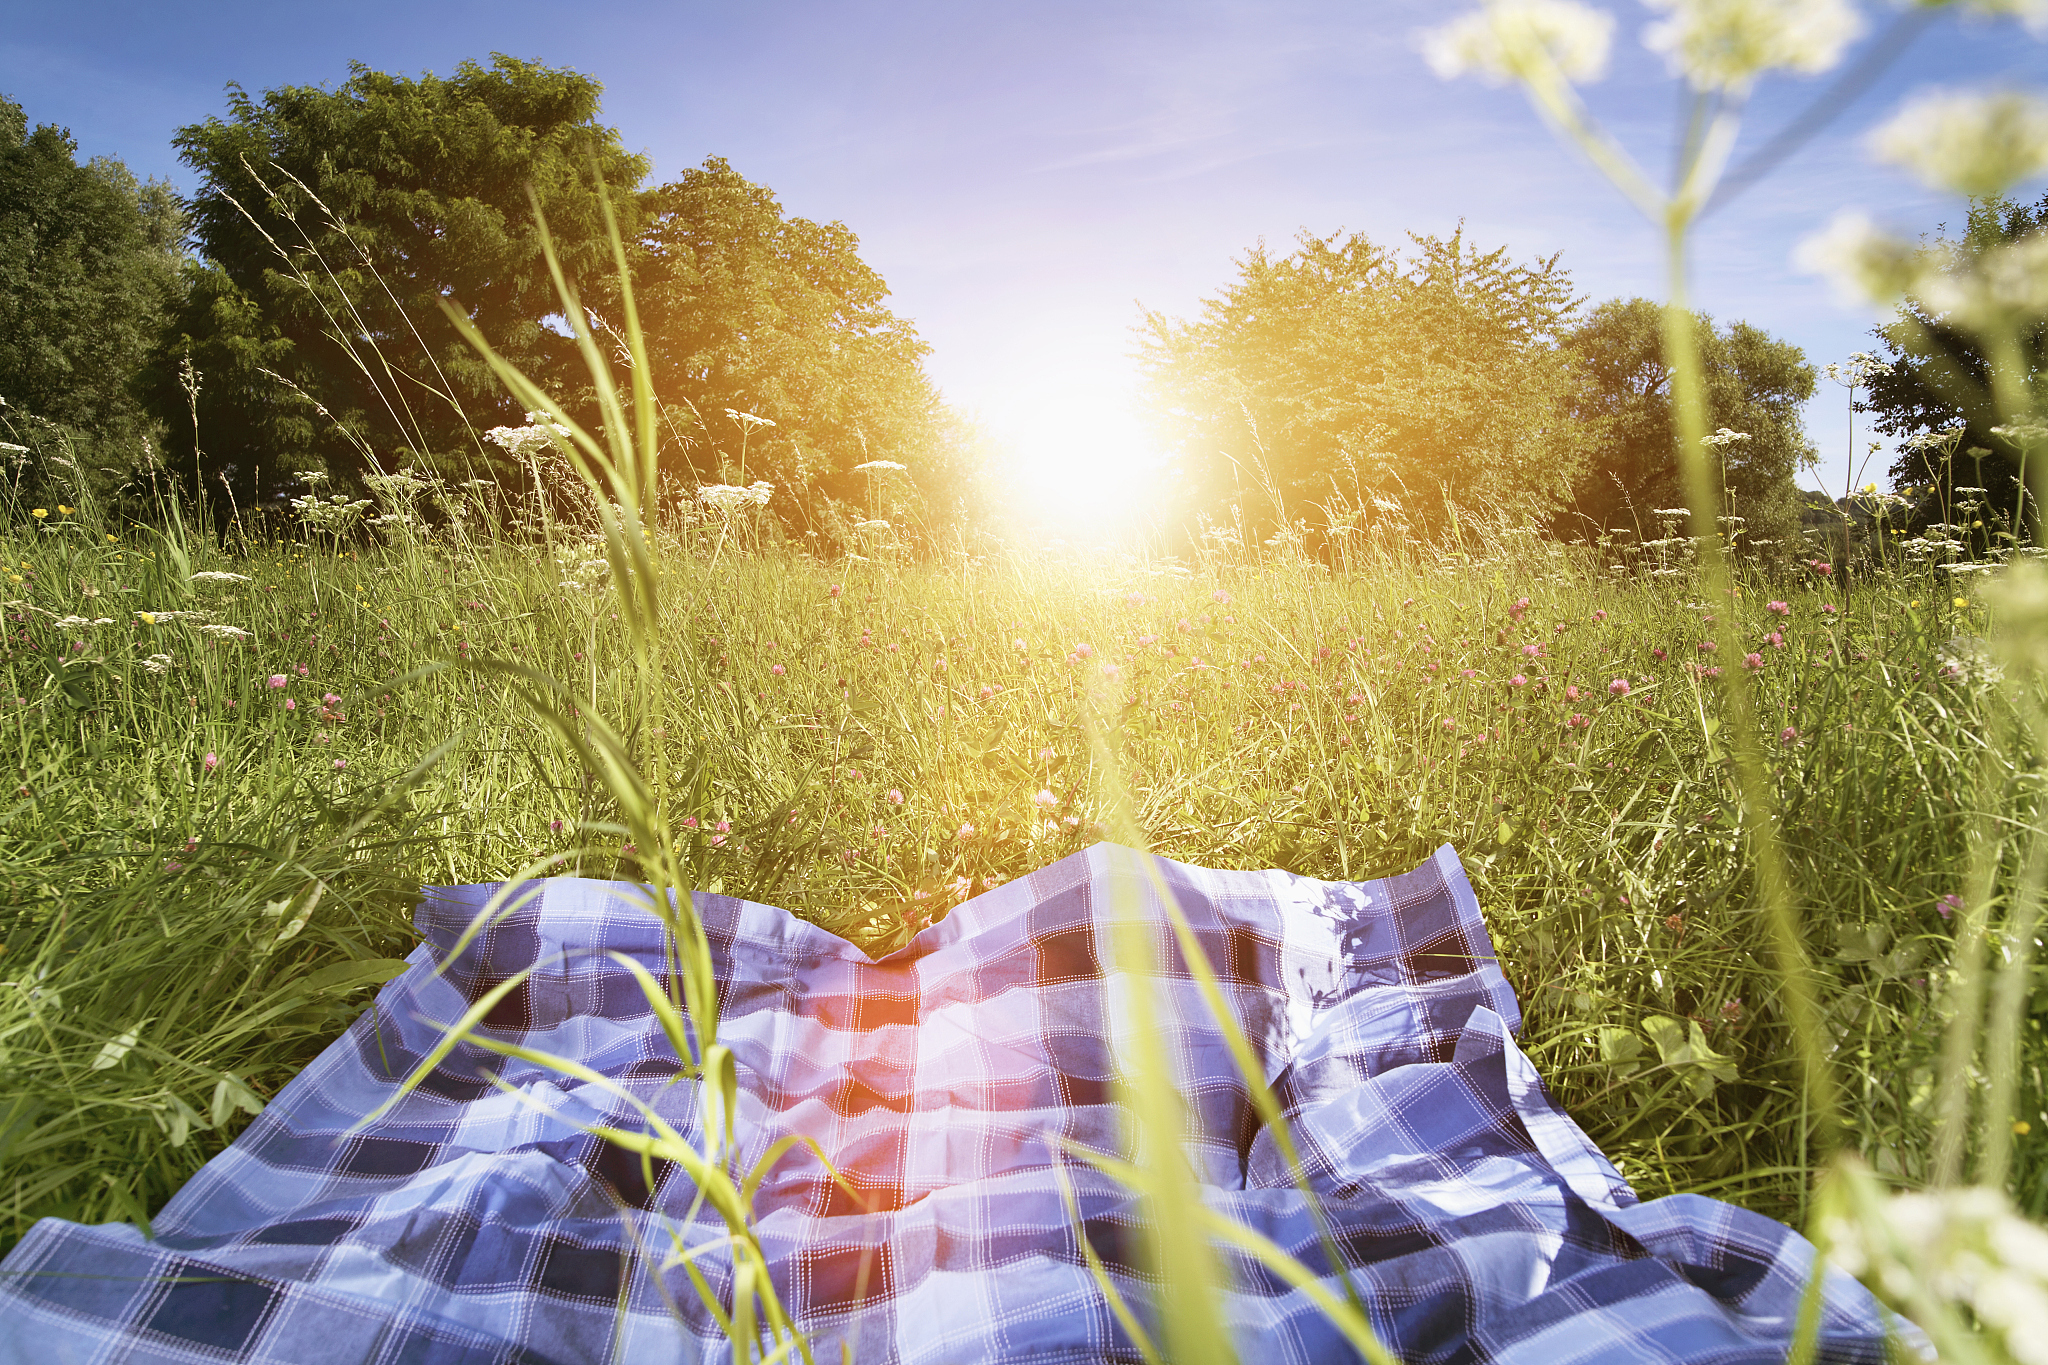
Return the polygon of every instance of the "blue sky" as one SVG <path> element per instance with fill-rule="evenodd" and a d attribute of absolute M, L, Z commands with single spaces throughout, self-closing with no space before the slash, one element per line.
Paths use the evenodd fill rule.
<path fill-rule="evenodd" d="M 605 82 L 605 117 L 666 176 L 715 154 L 776 191 L 790 213 L 845 222 L 935 351 L 928 366 L 949 399 L 987 420 L 1052 496 L 1143 444 L 1131 415 L 1131 333 L 1141 306 L 1184 316 L 1231 277 L 1233 259 L 1253 244 L 1348 228 L 1387 241 L 1464 226 L 1479 244 L 1562 258 L 1588 296 L 1660 295 L 1661 263 L 1652 232 L 1603 181 L 1546 132 L 1515 90 L 1437 81 L 1416 55 L 1415 32 L 1464 8 L 1415 0 L 1038 4 L 999 7 L 915 0 L 725 4 L 584 3 L 199 3 L 176 7 L 116 1 L 17 7 L 0 38 L 0 88 L 38 121 L 69 126 L 86 154 L 116 154 L 138 172 L 191 183 L 168 145 L 174 128 L 224 110 L 223 87 L 341 82 L 351 59 L 385 70 L 442 72 L 497 50 L 583 70 Z M 1695 303 L 1721 318 L 1746 320 L 1800 345 L 1817 364 L 1867 347 L 1870 320 L 1792 265 L 1793 248 L 1841 206 L 1862 207 L 1910 232 L 1961 218 L 1961 205 L 1930 196 L 1863 155 L 1861 137 L 1911 92 L 1932 84 L 2039 83 L 2048 50 L 2014 25 L 1942 19 L 1817 141 L 1709 223 L 1698 242 Z M 1679 92 L 1636 39 L 1651 12 L 1621 0 L 1614 71 L 1589 92 L 1594 108 L 1648 164 L 1666 161 Z M 1757 91 L 1744 140 L 1753 146 L 1818 93 L 1824 81 L 1783 79 Z M 1826 388 L 1808 417 L 1831 487 L 1840 490 L 1847 450 L 1845 395 Z M 1896 11 L 1869 9 L 1873 33 Z"/>

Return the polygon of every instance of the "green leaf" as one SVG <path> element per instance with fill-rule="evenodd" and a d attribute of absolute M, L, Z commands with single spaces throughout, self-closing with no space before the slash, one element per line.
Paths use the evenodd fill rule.
<path fill-rule="evenodd" d="M 1643 1028 L 1657 1047 L 1662 1063 L 1680 1075 L 1697 1100 L 1710 1097 L 1717 1083 L 1731 1083 L 1738 1077 L 1734 1059 L 1712 1051 L 1697 1021 L 1682 1021 L 1666 1016 L 1652 1016 L 1644 1020 Z"/>
<path fill-rule="evenodd" d="M 314 997 L 326 994 L 343 994 L 366 985 L 380 985 L 403 973 L 410 964 L 403 959 L 375 958 L 343 962 L 318 970 L 292 983 L 291 990 Z"/>
<path fill-rule="evenodd" d="M 1644 1042 L 1633 1030 L 1614 1026 L 1600 1026 L 1595 1034 L 1601 1060 L 1617 1078 L 1629 1076 L 1643 1067 Z"/>

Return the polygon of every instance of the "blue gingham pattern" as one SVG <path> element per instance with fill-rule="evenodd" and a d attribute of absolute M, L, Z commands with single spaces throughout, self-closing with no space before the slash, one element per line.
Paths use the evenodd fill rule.
<path fill-rule="evenodd" d="M 882 961 L 779 909 L 707 894 L 696 901 L 717 956 L 724 1041 L 738 1057 L 742 1164 L 788 1133 L 812 1137 L 859 1191 L 850 1198 L 801 1147 L 777 1164 L 754 1203 L 777 1285 L 822 1362 L 1064 1362 L 1136 1361 L 1076 1241 L 1084 1234 L 1143 1314 L 1133 1196 L 1062 1152 L 1062 1141 L 1120 1150 L 1114 1081 L 1125 1023 L 1108 912 L 1141 916 L 1163 966 L 1164 1024 L 1191 1112 L 1190 1152 L 1207 1200 L 1334 1280 L 1314 1225 L 1170 939 L 1155 874 L 1190 919 L 1284 1106 L 1343 1260 L 1381 1336 L 1403 1360 L 1457 1362 L 1781 1361 L 1813 1249 L 1775 1221 L 1697 1196 L 1643 1203 L 1549 1095 L 1512 1038 L 1521 1018 L 1456 857 L 1447 846 L 1410 874 L 1365 884 L 1193 868 L 1102 845 L 972 900 Z M 431 889 L 417 915 L 425 942 L 367 1012 L 163 1209 L 150 1240 L 130 1226 L 41 1222 L 0 1266 L 0 1360 L 11 1362 L 234 1362 L 721 1363 L 733 1354 L 681 1272 L 651 1269 L 671 1246 L 713 1244 L 721 1233 L 680 1170 L 622 1155 L 582 1127 L 639 1121 L 596 1088 L 465 1044 L 377 1123 L 354 1133 L 474 1000 L 524 967 L 541 968 L 486 1017 L 492 1036 L 577 1059 L 630 1089 L 694 1139 L 697 1098 L 633 978 L 604 955 L 617 949 L 664 973 L 663 930 L 622 884 L 558 878 L 521 888 L 524 903 L 434 974 L 497 887 Z M 1354 1354 L 1306 1298 L 1251 1262 L 1225 1257 L 1233 1281 L 1221 1309 L 1247 1363 L 1342 1361 Z M 1886 1320 L 1860 1285 L 1829 1272 L 1821 1358 L 1882 1361 Z M 697 1262 L 722 1292 L 726 1264 L 715 1246 Z M 1082 1220 L 1078 1231 L 1060 1194 L 1056 1163 L 1072 1183 Z"/>

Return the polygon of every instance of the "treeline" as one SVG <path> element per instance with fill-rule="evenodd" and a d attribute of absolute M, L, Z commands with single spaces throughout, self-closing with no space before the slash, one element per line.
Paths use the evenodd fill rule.
<path fill-rule="evenodd" d="M 524 492 L 540 469 L 485 436 L 524 420 L 442 310 L 451 304 L 574 412 L 595 421 L 595 398 L 542 252 L 542 219 L 587 321 L 621 367 L 626 363 L 606 208 L 625 242 L 662 421 L 663 462 L 679 498 L 709 483 L 773 483 L 770 510 L 784 527 L 848 544 L 848 527 L 871 512 L 873 461 L 889 462 L 890 503 L 940 531 L 989 521 L 988 442 L 943 404 L 923 368 L 928 349 L 844 225 L 788 216 L 773 194 L 716 157 L 662 185 L 601 119 L 599 82 L 575 72 L 499 56 L 446 78 L 393 76 L 356 65 L 345 84 L 230 92 L 226 115 L 178 130 L 173 143 L 198 184 L 188 199 L 105 158 L 80 164 L 69 136 L 0 99 L 0 466 L 18 495 L 58 497 L 67 488 L 146 506 L 170 489 L 231 515 L 281 507 L 319 475 L 343 490 L 401 471 Z M 1392 508 L 1426 523 L 1465 507 L 1509 514 L 1573 538 L 1654 534 L 1682 501 L 1657 306 L 1640 298 L 1589 305 L 1557 257 L 1523 262 L 1459 234 L 1389 246 L 1355 234 L 1305 235 L 1284 255 L 1258 246 L 1190 320 L 1147 313 L 1139 348 L 1148 402 L 1170 464 L 1155 509 L 1172 525 L 1208 517 L 1317 536 Z M 1743 434 L 1713 451 L 1725 506 L 1752 541 L 1789 540 L 1800 514 L 1795 476 L 1816 458 L 1798 417 L 1818 378 L 1800 349 L 1750 326 L 1697 317 L 1712 428 Z M 1953 400 L 1954 376 L 1983 368 L 1962 337 L 1916 303 L 1880 336 L 1897 364 L 1865 393 L 1879 428 L 1901 438 L 1961 428 L 1909 451 L 1894 472 L 1901 481 L 1959 480 L 2010 489 L 2017 460 L 1993 413 Z M 1962 250 L 1981 250 L 2048 225 L 2048 198 L 2035 210 L 1993 203 L 1973 210 Z"/>
<path fill-rule="evenodd" d="M 1191 321 L 1150 315 L 1142 353 L 1152 402 L 1192 503 L 1212 510 L 1235 502 L 1261 530 L 1301 521 L 1312 533 L 1387 511 L 1430 522 L 1457 508 L 1482 508 L 1532 520 L 1576 539 L 1616 531 L 1655 535 L 1659 510 L 1683 505 L 1659 306 L 1637 298 L 1586 307 L 1557 257 L 1516 263 L 1504 249 L 1476 251 L 1460 233 L 1447 239 L 1415 235 L 1403 252 L 1355 235 L 1302 237 L 1295 252 L 1276 257 L 1261 246 L 1241 259 L 1237 277 Z M 1741 431 L 1748 438 L 1716 449 L 1727 515 L 1740 516 L 1754 539 L 1786 535 L 1799 519 L 1794 473 L 1815 459 L 1798 412 L 1815 391 L 1816 373 L 1799 349 L 1744 323 L 1721 326 L 1700 315 L 1695 326 L 1707 377 L 1710 427 Z"/>
<path fill-rule="evenodd" d="M 663 426 L 663 462 L 680 497 L 710 483 L 768 481 L 777 489 L 769 507 L 792 529 L 842 531 L 868 479 L 856 467 L 879 458 L 899 463 L 930 523 L 973 518 L 979 437 L 942 404 L 922 365 L 929 346 L 887 306 L 888 290 L 845 225 L 789 216 L 771 193 L 716 157 L 669 183 L 646 185 L 649 165 L 600 120 L 598 81 L 502 56 L 444 78 L 391 76 L 357 65 L 344 85 L 231 92 L 227 114 L 180 130 L 173 141 L 199 185 L 186 201 L 101 159 L 78 166 L 69 136 L 0 105 L 0 387 L 17 431 L 16 478 L 88 477 L 109 497 L 195 483 L 218 512 L 246 513 L 307 490 L 307 471 L 343 488 L 397 470 L 525 488 L 534 470 L 485 436 L 525 420 L 443 311 L 444 299 L 576 414 L 596 423 L 596 401 L 544 257 L 541 222 L 586 315 L 623 375 L 622 308 L 605 215 L 607 203 L 626 246 Z M 77 463 L 51 471 L 46 460 L 61 450 Z"/>

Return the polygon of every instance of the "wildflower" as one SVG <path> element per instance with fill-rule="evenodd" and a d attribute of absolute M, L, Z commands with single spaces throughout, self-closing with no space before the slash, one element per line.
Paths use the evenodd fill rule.
<path fill-rule="evenodd" d="M 143 660 L 141 665 L 144 670 L 152 674 L 160 675 L 168 672 L 172 666 L 173 660 L 172 656 L 167 654 L 154 654 Z"/>
<path fill-rule="evenodd" d="M 771 666 L 771 674 L 778 677 L 786 675 L 784 666 L 778 663 Z"/>
<path fill-rule="evenodd" d="M 347 766 L 347 760 L 338 758 L 333 761 L 333 769 L 338 772 L 345 770 Z"/>
<path fill-rule="evenodd" d="M 284 703 L 284 709 L 287 711 L 296 711 L 296 704 L 295 700 L 287 699 Z"/>
<path fill-rule="evenodd" d="M 1724 1021 L 1732 1024 L 1737 1022 L 1741 1019 L 1743 1011 L 1743 1001 L 1739 998 L 1735 998 L 1726 1002 L 1720 1008 L 1720 1013 Z"/>
<path fill-rule="evenodd" d="M 1568 702 L 1576 702 L 1579 698 L 1581 694 L 1577 686 L 1568 684 L 1565 690 L 1565 697 Z"/>
<path fill-rule="evenodd" d="M 1627 679 L 1618 677 L 1612 680 L 1608 686 L 1609 695 L 1619 698 L 1629 695 L 1631 688 Z"/>
<path fill-rule="evenodd" d="M 1041 789 L 1032 799 L 1033 803 L 1043 808 L 1050 808 L 1057 804 L 1058 798 L 1048 789 Z"/>
<path fill-rule="evenodd" d="M 1871 137 L 1872 148 L 1880 158 L 1913 171 L 1927 186 L 1971 198 L 1991 198 L 2048 167 L 2048 102 L 2024 92 L 2011 90 L 1989 93 L 1953 91 L 1933 92 L 1911 102 Z"/>
<path fill-rule="evenodd" d="M 759 426 L 772 427 L 776 425 L 775 421 L 747 412 L 728 408 L 724 410 L 729 418 L 750 428 Z"/>
<path fill-rule="evenodd" d="M 1584 716 L 1578 713 L 1573 713 L 1566 722 L 1566 727 L 1570 729 L 1584 728 L 1589 724 Z"/>
<path fill-rule="evenodd" d="M 1593 613 L 1592 619 L 1597 623 L 1606 621 L 1608 615 L 1604 609 L 1596 609 Z"/>
<path fill-rule="evenodd" d="M 308 676 L 309 672 L 308 667 L 303 664 L 295 665 L 295 672 L 302 678 Z"/>
<path fill-rule="evenodd" d="M 1442 729 L 1448 732 L 1456 731 L 1457 726 L 1456 721 L 1451 718 L 1447 717 L 1442 719 L 1441 724 Z"/>
<path fill-rule="evenodd" d="M 1824 603 L 1820 606 L 1821 612 L 1828 615 L 1832 615 L 1836 614 L 1837 610 L 1836 606 L 1832 604 Z"/>
<path fill-rule="evenodd" d="M 1961 597 L 1955 597 L 1952 601 L 1953 607 L 1958 610 L 1966 609 L 1969 605 L 1968 599 Z"/>
<path fill-rule="evenodd" d="M 155 613 L 144 611 L 137 611 L 136 616 L 143 624 L 152 626 L 157 623 L 158 615 Z"/>
<path fill-rule="evenodd" d="M 899 789 L 891 789 L 886 793 L 886 798 L 890 804 L 901 806 L 905 801 L 904 795 Z"/>
<path fill-rule="evenodd" d="M 1718 645 L 1716 641 L 1710 640 L 1701 641 L 1698 647 L 1699 651 L 1703 653 L 1711 653 L 1717 651 Z"/>
<path fill-rule="evenodd" d="M 1229 594 L 1225 590 L 1218 589 L 1211 595 L 1211 600 L 1220 604 L 1227 604 L 1232 600 Z"/>
<path fill-rule="evenodd" d="M 203 756 L 202 767 L 205 772 L 210 773 L 216 770 L 219 765 L 220 761 L 216 753 L 209 751 Z"/>
<path fill-rule="evenodd" d="M 564 830 L 564 820 L 557 818 L 550 822 L 548 827 L 551 834 L 558 835 Z"/>
<path fill-rule="evenodd" d="M 1509 679 L 1510 686 L 1521 687 L 1527 685 L 1528 680 L 1525 675 L 1518 673 Z"/>
<path fill-rule="evenodd" d="M 839 584 L 832 584 L 829 589 L 829 596 L 836 599 L 842 595 L 843 589 L 843 585 Z"/>
<path fill-rule="evenodd" d="M 50 515 L 47 509 L 38 507 L 31 510 L 31 515 L 38 519 L 45 519 Z"/>
<path fill-rule="evenodd" d="M 961 841 L 972 839 L 976 833 L 975 827 L 970 823 L 963 823 L 955 835 Z"/>
<path fill-rule="evenodd" d="M 1789 746 L 1798 742 L 1800 734 L 1796 727 L 1787 725 L 1780 733 L 1779 741 L 1782 745 Z"/>
<path fill-rule="evenodd" d="M 907 471 L 907 466 L 899 462 L 883 459 L 865 461 L 853 467 L 855 472 L 869 472 L 878 471 L 903 472 Z"/>
<path fill-rule="evenodd" d="M 273 674 L 268 677 L 268 685 L 272 690 L 281 689 L 287 685 L 289 679 L 283 674 Z"/>
<path fill-rule="evenodd" d="M 1113 682 L 1117 680 L 1120 676 L 1120 669 L 1116 664 L 1112 663 L 1104 665 L 1102 671 L 1104 676 L 1109 680 Z"/>
<path fill-rule="evenodd" d="M 1753 671 L 1760 670 L 1764 664 L 1763 655 L 1753 652 L 1745 655 L 1743 663 L 1745 668 Z"/>
<path fill-rule="evenodd" d="M 1542 651 L 1541 646 L 1532 643 L 1522 646 L 1522 652 L 1523 656 L 1529 658 L 1534 658 L 1539 657 Z"/>
<path fill-rule="evenodd" d="M 1084 660 L 1092 656 L 1093 652 L 1092 647 L 1085 643 L 1075 645 L 1072 653 L 1075 658 Z"/>
<path fill-rule="evenodd" d="M 1847 0 L 1651 0 L 1652 7 L 1666 11 L 1671 17 L 1647 29 L 1644 41 L 1654 50 L 1666 53 L 1674 72 L 1684 75 L 1696 90 L 1746 91 L 1764 71 L 1782 68 L 1810 74 L 1829 70 L 1861 30 L 1860 18 Z"/>
<path fill-rule="evenodd" d="M 200 571 L 190 575 L 188 581 L 195 583 L 244 583 L 253 581 L 248 576 L 224 571 Z"/>
<path fill-rule="evenodd" d="M 775 486 L 762 480 L 746 487 L 724 484 L 700 486 L 697 491 L 697 500 L 716 511 L 728 515 L 747 507 L 764 507 L 772 496 Z"/>
<path fill-rule="evenodd" d="M 1531 599 L 1525 596 L 1517 600 L 1509 609 L 1509 613 L 1514 620 L 1519 621 L 1531 606 Z"/>
<path fill-rule="evenodd" d="M 321 699 L 324 705 L 331 707 L 339 703 L 341 699 L 339 696 L 330 692 L 324 695 Z"/>
<path fill-rule="evenodd" d="M 1784 647 L 1784 639 L 1782 633 L 1777 631 L 1773 631 L 1765 638 L 1772 648 L 1781 649 Z"/>
<path fill-rule="evenodd" d="M 1962 898 L 1958 895 L 1952 893 L 1943 896 L 1937 901 L 1936 906 L 1937 911 L 1944 920 L 1950 919 L 1954 914 L 1963 909 L 1964 905 Z"/>
<path fill-rule="evenodd" d="M 1589 81 L 1599 78 L 1606 66 L 1614 20 L 1610 15 L 1571 0 L 1498 0 L 1424 35 L 1424 55 L 1435 74 L 1446 80 L 1471 72 L 1492 85 L 1516 79 L 1548 87 L 1563 81 Z"/>

